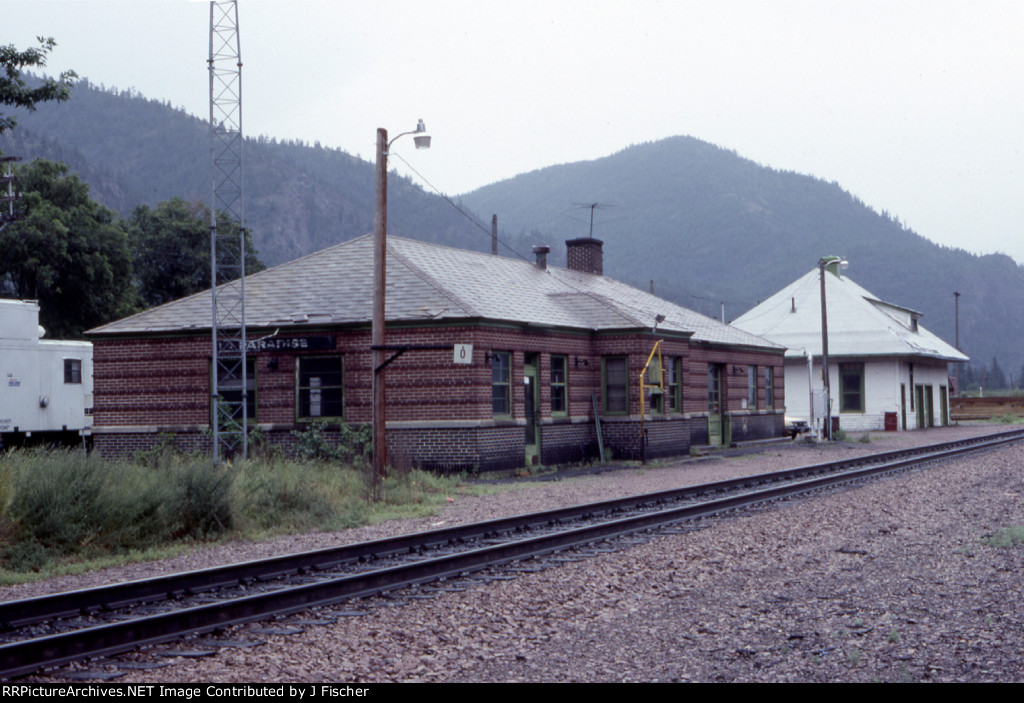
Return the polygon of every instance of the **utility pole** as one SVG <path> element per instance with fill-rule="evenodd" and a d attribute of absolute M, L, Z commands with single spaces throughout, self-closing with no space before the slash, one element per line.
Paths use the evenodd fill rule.
<path fill-rule="evenodd" d="M 955 303 L 955 345 L 957 350 L 960 351 L 959 336 L 959 298 L 961 294 L 959 291 L 954 291 Z M 956 370 L 956 386 L 957 394 L 960 394 L 960 369 L 961 365 L 958 361 L 955 366 Z"/>
<path fill-rule="evenodd" d="M 824 426 L 826 439 L 831 440 L 832 436 L 831 427 L 831 400 L 829 370 L 828 353 L 827 308 L 826 297 L 825 268 L 828 262 L 824 257 L 819 262 L 821 311 L 822 347 L 823 381 L 826 400 L 825 405 L 825 415 Z"/>
<path fill-rule="evenodd" d="M 389 141 L 387 129 L 377 128 L 375 179 L 375 198 L 373 254 L 373 270 L 374 282 L 371 327 L 372 397 L 372 433 L 373 437 L 372 462 L 374 494 L 376 498 L 386 474 L 386 414 L 385 368 L 388 362 L 384 362 L 385 330 L 387 200 L 387 167 L 391 144 L 402 136 L 413 133 L 416 149 L 430 148 L 431 138 L 426 133 L 424 122 L 420 118 L 415 129 L 400 133 Z"/>

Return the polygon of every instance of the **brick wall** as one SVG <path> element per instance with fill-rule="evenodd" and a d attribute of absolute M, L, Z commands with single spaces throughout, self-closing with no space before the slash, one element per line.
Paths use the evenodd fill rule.
<path fill-rule="evenodd" d="M 733 414 L 731 421 L 731 436 L 733 442 L 737 442 L 774 437 L 781 437 L 784 433 L 784 415 L 780 412 L 775 413 Z"/>
<path fill-rule="evenodd" d="M 452 350 L 410 350 L 388 365 L 385 378 L 389 429 L 389 450 L 395 459 L 439 470 L 484 470 L 520 466 L 525 462 L 524 364 L 528 356 L 537 359 L 542 463 L 576 461 L 598 455 L 593 418 L 593 398 L 602 409 L 602 359 L 611 356 L 628 356 L 628 412 L 603 419 L 604 443 L 619 457 L 640 457 L 639 415 L 650 403 L 640 397 L 638 380 L 656 337 L 649 334 L 602 334 L 494 324 L 465 325 L 396 325 L 388 328 L 387 344 L 473 344 L 472 364 L 454 364 Z M 156 446 L 163 432 L 178 432 L 179 447 L 209 451 L 209 441 L 200 431 L 209 425 L 210 339 L 206 334 L 190 337 L 118 339 L 98 337 L 94 340 L 95 448 L 109 456 L 128 454 Z M 333 349 L 260 351 L 250 355 L 255 359 L 257 406 L 256 419 L 272 442 L 288 451 L 295 445 L 291 432 L 309 426 L 297 420 L 297 359 L 312 356 L 338 356 L 342 359 L 344 419 L 351 424 L 371 421 L 371 373 L 370 330 L 368 326 L 333 330 L 278 330 L 276 341 L 315 336 L 329 339 Z M 707 370 L 710 363 L 723 364 L 723 390 L 727 411 L 739 411 L 747 396 L 747 364 L 775 367 L 775 407 L 783 408 L 782 354 L 694 345 L 685 338 L 665 337 L 661 349 L 666 368 L 675 358 L 681 361 L 682 412 L 657 413 L 646 422 L 648 457 L 687 453 L 692 443 L 706 443 L 706 419 L 685 416 L 707 411 Z M 511 357 L 511 415 L 497 419 L 492 414 L 492 353 L 509 352 Z M 568 410 L 553 417 L 551 411 L 551 355 L 565 356 Z M 734 422 L 733 439 L 776 435 L 774 419 L 749 420 L 738 433 Z M 759 371 L 759 409 L 764 407 L 763 371 Z"/>

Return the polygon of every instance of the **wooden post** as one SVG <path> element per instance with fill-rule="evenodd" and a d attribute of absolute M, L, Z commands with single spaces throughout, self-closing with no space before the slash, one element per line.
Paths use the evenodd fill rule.
<path fill-rule="evenodd" d="M 372 356 L 372 401 L 373 419 L 372 423 L 374 488 L 375 494 L 386 475 L 386 408 L 383 360 L 384 352 L 382 348 L 385 342 L 386 240 L 387 192 L 387 130 L 378 127 L 377 134 L 376 175 L 376 198 L 374 222 L 374 284 L 371 332 Z"/>

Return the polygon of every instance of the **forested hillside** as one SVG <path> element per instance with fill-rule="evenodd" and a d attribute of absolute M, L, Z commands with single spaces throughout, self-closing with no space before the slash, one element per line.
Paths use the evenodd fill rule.
<path fill-rule="evenodd" d="M 960 345 L 982 367 L 998 358 L 1000 367 L 1016 372 L 1024 362 L 1024 270 L 1004 255 L 978 256 L 936 245 L 901 225 L 896 217 L 875 211 L 834 183 L 758 165 L 726 150 L 686 136 L 632 146 L 606 158 L 540 169 L 463 195 L 461 203 L 485 224 L 497 212 L 504 239 L 527 256 L 532 243 L 551 244 L 554 263 L 565 260 L 563 240 L 587 235 L 592 211 L 595 236 L 605 241 L 605 273 L 647 290 L 652 280 L 656 294 L 717 317 L 722 303 L 730 320 L 816 265 L 822 255 L 842 254 L 851 261 L 847 274 L 879 297 L 924 312 L 923 324 L 952 343 L 954 336 L 954 291 L 961 292 Z M 83 81 L 73 89 L 71 101 L 19 116 L 18 128 L 0 137 L 0 151 L 29 159 L 41 157 L 67 162 L 91 188 L 92 197 L 127 217 L 139 203 L 154 206 L 172 198 L 209 201 L 209 137 L 204 121 L 166 104 L 131 93 L 109 90 Z M 339 150 L 256 137 L 245 142 L 246 219 L 262 261 L 273 265 L 371 231 L 373 210 L 373 165 Z M 393 173 L 389 193 L 389 233 L 488 252 L 489 234 L 443 200 Z"/>
<path fill-rule="evenodd" d="M 172 198 L 208 202 L 210 198 L 209 131 L 204 121 L 156 100 L 149 100 L 135 93 L 111 90 L 83 81 L 76 85 L 67 104 L 41 106 L 36 113 L 18 113 L 18 128 L 0 137 L 0 151 L 28 159 L 42 157 L 67 163 L 91 186 L 91 195 L 101 203 L 127 216 L 138 204 L 154 205 Z M 373 214 L 373 165 L 339 150 L 257 137 L 246 139 L 244 150 L 245 215 L 261 259 L 270 266 L 372 231 Z M 389 184 L 389 233 L 481 250 L 490 248 L 489 236 L 447 203 L 392 172 Z"/>

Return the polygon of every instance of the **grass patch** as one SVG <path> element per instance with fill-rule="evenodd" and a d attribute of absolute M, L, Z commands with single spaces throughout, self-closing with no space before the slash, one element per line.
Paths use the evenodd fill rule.
<path fill-rule="evenodd" d="M 459 476 L 439 476 L 416 470 L 392 471 L 380 490 L 379 500 L 372 500 L 365 470 L 327 460 L 287 461 L 276 456 L 214 467 L 207 457 L 183 456 L 164 446 L 131 462 L 108 461 L 76 451 L 13 451 L 0 456 L 0 583 L 12 584 L 136 561 L 163 558 L 195 544 L 230 539 L 258 539 L 271 535 L 314 530 L 336 530 L 401 518 L 421 517 L 433 514 L 458 495 L 487 493 L 483 487 L 468 487 Z"/>
<path fill-rule="evenodd" d="M 1012 413 L 1007 413 L 1007 414 L 992 419 L 993 422 L 1003 424 L 1020 424 L 1024 423 L 1024 418 Z"/>
<path fill-rule="evenodd" d="M 1002 528 L 984 540 L 984 543 L 988 546 L 998 548 L 1010 548 L 1016 545 L 1024 543 L 1024 524 L 1017 526 Z"/>

